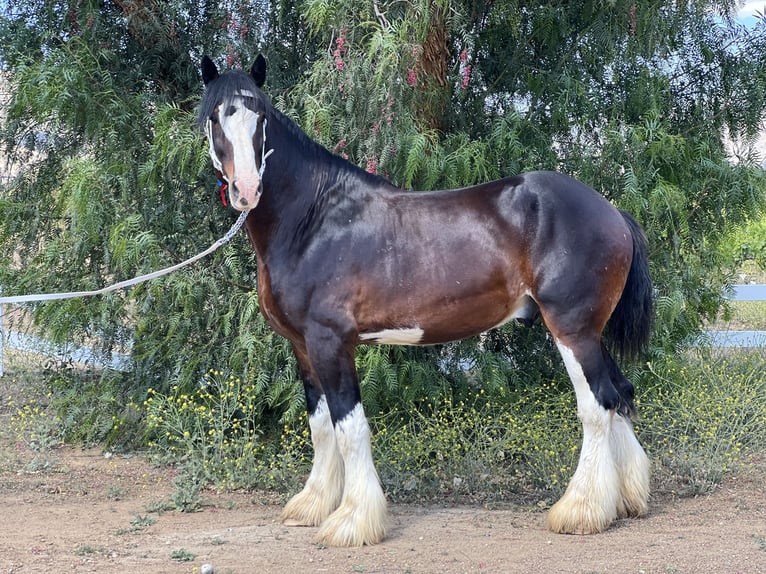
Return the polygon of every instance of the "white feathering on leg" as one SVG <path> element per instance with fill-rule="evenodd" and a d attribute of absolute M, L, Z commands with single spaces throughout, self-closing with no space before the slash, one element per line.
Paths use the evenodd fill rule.
<path fill-rule="evenodd" d="M 610 440 L 613 421 L 613 412 L 608 411 L 600 405 L 591 390 L 582 368 L 571 349 L 556 341 L 569 375 L 574 385 L 577 399 L 578 415 L 583 425 L 583 443 L 577 468 L 564 495 L 551 509 L 548 516 L 548 527 L 555 532 L 585 534 L 600 532 L 606 529 L 615 519 L 620 498 L 620 483 Z"/>
<path fill-rule="evenodd" d="M 322 523 L 318 535 L 318 541 L 333 546 L 356 546 L 375 544 L 379 542 L 385 537 L 387 518 L 386 502 L 372 458 L 369 427 L 361 404 L 357 403 L 347 416 L 336 424 L 335 433 L 339 449 L 344 461 L 345 471 L 345 486 L 340 506 Z"/>
<path fill-rule="evenodd" d="M 650 466 L 648 457 L 636 438 L 631 421 L 620 415 L 615 415 L 613 422 L 610 440 L 615 458 L 620 484 L 621 499 L 618 505 L 618 516 L 623 517 L 644 515 L 648 510 L 648 506 L 650 475 Z"/>
<path fill-rule="evenodd" d="M 284 508 L 281 518 L 284 524 L 290 526 L 318 526 L 339 506 L 344 486 L 344 466 L 338 447 L 326 398 L 322 394 L 314 412 L 308 417 L 314 451 L 314 459 L 311 472 L 302 491 L 293 497 Z"/>

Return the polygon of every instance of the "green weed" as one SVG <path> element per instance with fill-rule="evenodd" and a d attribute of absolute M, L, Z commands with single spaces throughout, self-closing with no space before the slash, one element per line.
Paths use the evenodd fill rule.
<path fill-rule="evenodd" d="M 280 436 L 264 436 L 260 428 L 262 406 L 256 396 L 256 387 L 232 375 L 211 371 L 201 386 L 187 394 L 174 387 L 166 395 L 150 389 L 144 405 L 148 427 L 152 436 L 149 445 L 159 461 L 185 461 L 177 485 L 177 493 L 174 501 L 179 508 L 193 506 L 202 486 L 211 483 L 220 489 L 250 488 L 254 487 L 280 490 L 293 489 L 299 484 L 300 476 L 309 468 L 310 441 L 305 415 L 299 417 L 298 426 L 285 425 Z"/>
<path fill-rule="evenodd" d="M 116 532 L 117 535 L 132 534 L 137 534 L 143 531 L 157 521 L 157 518 L 149 515 L 141 515 L 136 513 L 130 522 L 131 526 L 128 528 L 118 529 Z"/>
<path fill-rule="evenodd" d="M 183 548 L 179 549 L 171 552 L 170 558 L 177 561 L 186 562 L 193 561 L 196 557 L 196 555 L 189 551 Z"/>
<path fill-rule="evenodd" d="M 496 387 L 485 392 L 479 381 L 469 393 L 447 390 L 429 399 L 407 403 L 369 416 L 379 473 L 390 500 L 465 499 L 492 503 L 515 497 L 548 506 L 562 494 L 578 462 L 581 435 L 574 395 L 566 375 L 560 371 L 548 382 L 522 388 Z M 726 357 L 679 357 L 653 361 L 646 369 L 630 372 L 637 388 L 637 434 L 653 461 L 656 482 L 663 488 L 686 496 L 708 491 L 750 453 L 766 448 L 766 369 L 759 354 Z M 200 504 L 200 489 L 209 482 L 221 489 L 251 487 L 287 492 L 296 490 L 310 468 L 311 446 L 305 416 L 277 433 L 258 428 L 249 386 L 230 375 L 211 372 L 207 386 L 189 394 L 164 395 L 151 391 L 145 405 L 153 434 L 152 449 L 164 460 L 184 460 L 173 502 L 181 510 L 194 511 Z"/>
<path fill-rule="evenodd" d="M 78 556 L 83 556 L 96 554 L 100 554 L 104 553 L 104 549 L 101 547 L 96 547 L 88 545 L 82 545 L 75 549 L 74 554 Z"/>
<path fill-rule="evenodd" d="M 501 396 L 490 397 L 481 390 L 463 400 L 444 398 L 415 407 L 411 405 L 405 413 L 381 414 L 371 419 L 375 433 L 374 446 L 382 480 L 390 496 L 395 499 L 406 500 L 449 496 L 455 498 L 491 500 L 507 498 L 509 494 L 538 489 L 556 496 L 561 492 L 576 463 L 578 447 L 577 419 L 572 404 L 572 393 L 560 393 L 555 382 L 515 397 Z"/>

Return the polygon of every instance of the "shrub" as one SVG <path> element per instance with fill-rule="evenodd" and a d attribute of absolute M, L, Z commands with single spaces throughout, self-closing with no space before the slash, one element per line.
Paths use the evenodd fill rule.
<path fill-rule="evenodd" d="M 279 435 L 271 429 L 261 429 L 263 399 L 258 392 L 256 384 L 219 371 L 211 370 L 203 379 L 199 387 L 191 392 L 182 392 L 176 384 L 167 395 L 149 388 L 149 395 L 144 404 L 150 436 L 149 446 L 160 461 L 181 463 L 185 476 L 178 482 L 179 490 L 193 490 L 190 485 L 212 484 L 222 489 L 257 488 L 283 490 L 295 488 L 300 474 L 309 468 L 309 433 L 305 423 L 305 416 L 299 418 L 296 428 L 287 424 Z M 304 430 L 295 430 L 299 425 Z"/>
<path fill-rule="evenodd" d="M 468 394 L 449 390 L 425 400 L 399 402 L 369 416 L 373 434 L 374 457 L 386 492 L 392 501 L 430 501 L 441 499 L 493 502 L 512 499 L 548 505 L 560 496 L 576 467 L 581 439 L 574 395 L 566 375 L 560 370 L 548 382 L 512 388 L 475 389 Z M 648 364 L 647 370 L 629 373 L 637 384 L 637 434 L 653 462 L 656 487 L 686 496 L 707 491 L 752 454 L 766 450 L 766 368 L 760 353 L 747 353 L 722 357 L 706 351 L 696 356 L 681 356 Z M 310 468 L 312 453 L 305 415 L 280 427 L 259 428 L 255 387 L 231 375 L 212 370 L 194 393 L 180 393 L 176 387 L 168 396 L 152 390 L 144 405 L 153 437 L 150 446 L 160 460 L 181 462 L 183 472 L 178 482 L 179 496 L 185 499 L 209 482 L 219 488 L 252 488 L 296 492 Z M 412 392 L 403 387 L 403 396 Z"/>
<path fill-rule="evenodd" d="M 709 351 L 688 359 L 670 360 L 651 365 L 637 394 L 640 416 L 637 426 L 639 437 L 655 461 L 655 476 L 661 486 L 682 494 L 696 494 L 710 490 L 725 474 L 755 453 L 762 452 L 766 446 L 766 371 L 762 353 L 740 353 L 730 356 L 717 356 Z"/>

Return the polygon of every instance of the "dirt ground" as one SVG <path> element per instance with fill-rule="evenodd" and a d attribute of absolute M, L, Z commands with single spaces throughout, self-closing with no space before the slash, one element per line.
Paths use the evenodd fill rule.
<path fill-rule="evenodd" d="M 213 564 L 216 574 L 276 572 L 455 573 L 720 573 L 743 574 L 766 573 L 766 460 L 760 459 L 750 468 L 729 478 L 710 495 L 682 499 L 663 494 L 653 498 L 649 515 L 641 519 L 619 521 L 603 534 L 590 536 L 555 535 L 544 529 L 545 512 L 532 509 L 491 510 L 480 507 L 459 507 L 392 505 L 390 535 L 383 544 L 355 549 L 324 548 L 313 543 L 314 528 L 286 528 L 279 523 L 280 506 L 263 502 L 267 497 L 247 493 L 205 494 L 211 505 L 196 513 L 156 512 L 162 500 L 169 500 L 174 490 L 172 470 L 154 468 L 142 457 L 105 456 L 101 451 L 60 448 L 35 461 L 32 452 L 6 438 L 0 448 L 0 573 L 118 572 L 183 573 L 201 572 L 203 564 Z"/>

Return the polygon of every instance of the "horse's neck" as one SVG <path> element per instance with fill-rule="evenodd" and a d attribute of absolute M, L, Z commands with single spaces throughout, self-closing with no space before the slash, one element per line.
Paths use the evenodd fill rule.
<path fill-rule="evenodd" d="M 260 258 L 266 260 L 273 251 L 283 251 L 287 244 L 295 241 L 304 226 L 314 217 L 321 214 L 318 204 L 331 187 L 336 185 L 335 178 L 336 174 L 327 170 L 327 162 L 321 160 L 321 154 L 315 157 L 312 153 L 295 153 L 290 147 L 274 143 L 274 154 L 267 161 L 263 181 L 263 193 L 259 202 L 248 219 L 248 234 L 253 245 Z"/>
<path fill-rule="evenodd" d="M 253 245 L 261 258 L 267 260 L 270 253 L 300 253 L 304 244 L 324 225 L 332 225 L 339 213 L 353 212 L 363 206 L 377 189 L 384 186 L 360 169 L 334 156 L 327 150 L 311 140 L 286 118 L 277 116 L 267 128 L 266 150 L 273 149 L 272 154 L 267 158 L 263 181 L 263 194 L 253 214 L 247 221 L 252 221 L 249 231 Z"/>

